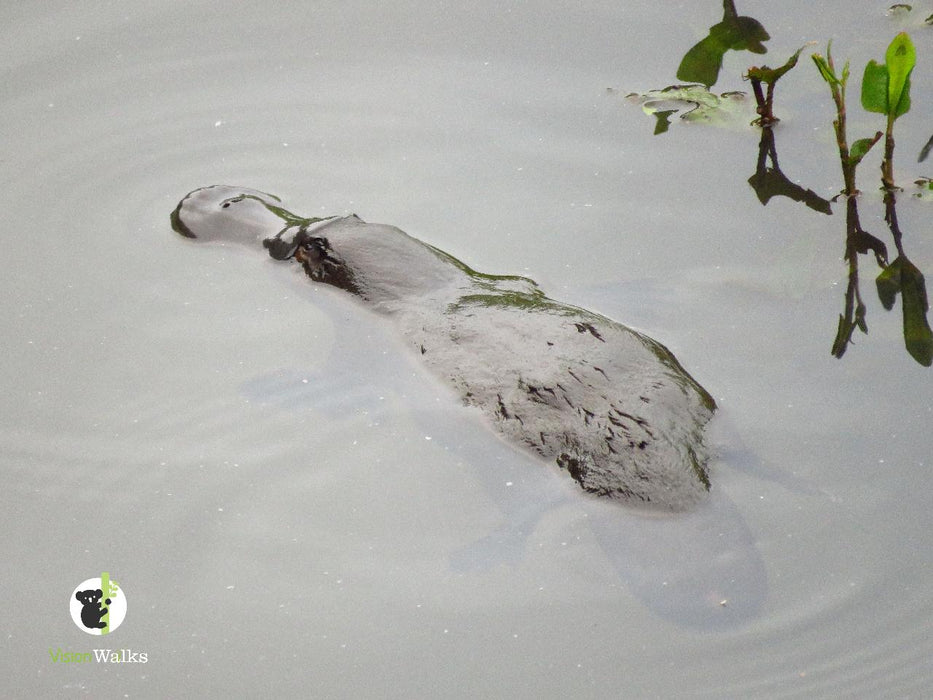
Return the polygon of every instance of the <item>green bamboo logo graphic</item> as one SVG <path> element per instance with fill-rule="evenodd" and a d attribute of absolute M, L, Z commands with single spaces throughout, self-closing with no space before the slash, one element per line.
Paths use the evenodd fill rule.
<path fill-rule="evenodd" d="M 116 630 L 122 622 L 126 613 L 126 598 L 116 581 L 111 579 L 109 572 L 104 572 L 97 578 L 87 579 L 77 586 L 71 595 L 70 610 L 72 618 L 79 629 L 89 634 L 104 635 Z"/>

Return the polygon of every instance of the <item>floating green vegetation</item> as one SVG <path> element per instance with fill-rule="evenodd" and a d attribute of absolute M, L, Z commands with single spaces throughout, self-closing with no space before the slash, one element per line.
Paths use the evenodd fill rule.
<path fill-rule="evenodd" d="M 920 12 L 915 12 L 915 8 L 911 4 L 898 3 L 890 6 L 886 13 L 890 17 L 899 21 L 900 23 L 912 26 L 928 26 L 933 25 L 933 15 L 922 18 Z"/>
<path fill-rule="evenodd" d="M 639 103 L 645 113 L 656 118 L 655 135 L 663 133 L 669 129 L 672 117 L 678 114 L 680 119 L 690 122 L 723 123 L 733 120 L 734 116 L 745 111 L 745 94 L 741 92 L 728 92 L 717 95 L 701 84 L 689 85 L 672 85 L 659 90 L 652 90 L 642 93 L 631 93 L 626 97 Z"/>
<path fill-rule="evenodd" d="M 921 177 L 914 181 L 917 188 L 914 197 L 918 199 L 922 199 L 928 201 L 933 201 L 933 179 L 926 177 Z"/>

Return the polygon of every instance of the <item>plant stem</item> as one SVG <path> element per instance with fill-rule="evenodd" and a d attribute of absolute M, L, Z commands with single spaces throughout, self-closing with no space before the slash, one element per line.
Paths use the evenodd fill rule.
<path fill-rule="evenodd" d="M 851 162 L 846 129 L 845 85 L 833 85 L 831 89 L 833 97 L 837 110 L 837 118 L 833 121 L 844 179 L 844 193 L 848 198 L 859 193 L 856 187 L 856 166 Z"/>
<path fill-rule="evenodd" d="M 887 121 L 887 128 L 885 136 L 885 149 L 882 164 L 882 186 L 888 192 L 893 192 L 896 188 L 893 177 L 893 164 L 895 141 L 893 135 L 893 128 L 896 117 L 889 115 Z"/>

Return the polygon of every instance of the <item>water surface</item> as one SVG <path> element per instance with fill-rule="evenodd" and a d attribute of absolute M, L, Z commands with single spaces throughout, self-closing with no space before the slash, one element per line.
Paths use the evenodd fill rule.
<path fill-rule="evenodd" d="M 665 135 L 624 94 L 674 84 L 680 58 L 723 18 L 720 3 L 409 3 L 392 9 L 342 2 L 303 7 L 51 3 L 0 8 L 3 146 L 0 155 L 4 220 L 2 408 L 3 553 L 10 576 L 2 669 L 11 695 L 311 694 L 326 697 L 868 697 L 921 696 L 931 682 L 931 439 L 931 372 L 905 353 L 899 309 L 884 311 L 873 288 L 877 267 L 863 256 L 861 282 L 869 329 L 837 360 L 830 353 L 847 283 L 844 212 L 834 203 L 831 217 L 783 196 L 762 204 L 747 180 L 756 172 L 760 133 L 742 117 L 723 127 L 674 122 Z M 711 434 L 718 451 L 711 502 L 691 515 L 663 518 L 585 498 L 564 474 L 503 444 L 410 358 L 382 322 L 336 291 L 314 288 L 297 272 L 245 249 L 189 245 L 170 231 L 168 215 L 186 191 L 219 182 L 275 191 L 308 216 L 349 213 L 395 225 L 486 272 L 529 274 L 552 296 L 630 324 L 667 344 L 722 407 Z M 739 2 L 770 34 L 767 55 L 727 52 L 715 91 L 749 88 L 739 77 L 752 62 L 781 63 L 806 41 L 833 39 L 838 58 L 851 57 L 854 75 L 910 20 L 888 18 L 878 3 Z M 827 89 L 807 58 L 779 85 L 775 142 L 783 175 L 827 201 L 841 189 Z M 128 596 L 128 617 L 107 643 L 148 652 L 146 665 L 52 664 L 47 649 L 84 650 L 99 646 L 68 621 L 67 598 L 77 582 L 109 570 Z M 931 34 L 918 26 L 913 110 L 898 122 L 898 181 L 925 173 L 915 156 L 929 138 Z M 909 257 L 920 270 L 933 270 L 929 204 L 903 196 L 898 211 Z M 876 187 L 877 153 L 860 170 L 862 224 L 879 238 L 886 234 Z M 852 103 L 852 138 L 880 127 Z"/>

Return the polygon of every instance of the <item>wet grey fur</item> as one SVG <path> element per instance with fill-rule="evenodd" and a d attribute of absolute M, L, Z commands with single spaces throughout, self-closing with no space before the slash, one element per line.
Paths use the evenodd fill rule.
<path fill-rule="evenodd" d="M 312 280 L 344 288 L 393 321 L 404 339 L 434 373 L 452 385 L 467 404 L 477 407 L 505 438 L 563 467 L 588 492 L 628 502 L 647 503 L 673 510 L 684 510 L 704 497 L 710 489 L 702 431 L 715 409 L 714 401 L 663 345 L 606 317 L 550 299 L 529 278 L 479 274 L 451 256 L 391 226 L 367 223 L 354 216 L 326 219 L 303 219 L 282 208 L 276 197 L 250 189 L 216 186 L 196 190 L 185 197 L 172 214 L 173 228 L 190 238 L 262 244 L 277 260 L 298 260 Z"/>

